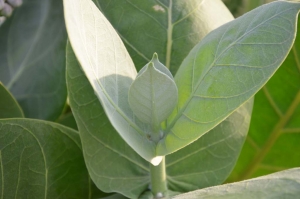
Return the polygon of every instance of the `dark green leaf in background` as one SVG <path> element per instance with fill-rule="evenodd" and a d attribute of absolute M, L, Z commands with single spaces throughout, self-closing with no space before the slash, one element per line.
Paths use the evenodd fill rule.
<path fill-rule="evenodd" d="M 222 186 L 211 187 L 204 189 L 180 195 L 174 197 L 174 199 L 237 199 L 294 199 L 299 198 L 300 192 L 300 169 L 296 168 L 276 173 L 266 176 L 236 183 L 222 185 Z"/>
<path fill-rule="evenodd" d="M 300 28 L 298 25 L 298 36 L 292 49 L 287 58 L 283 64 L 271 79 L 255 97 L 255 102 L 251 125 L 248 137 L 237 165 L 229 180 L 230 181 L 236 181 L 250 178 L 267 174 L 286 169 L 300 166 L 300 106 L 300 32 Z"/>
<path fill-rule="evenodd" d="M 21 108 L 17 102 L 11 94 L 0 81 L 0 118 L 20 118 L 24 117 L 23 112 Z"/>
<path fill-rule="evenodd" d="M 62 112 L 66 99 L 65 70 L 65 59 L 66 33 L 63 16 L 62 0 L 24 0 L 23 5 L 15 10 L 13 16 L 7 19 L 4 24 L 0 27 L 0 80 L 15 97 L 23 109 L 26 117 L 43 119 L 48 120 L 56 120 Z"/>
<path fill-rule="evenodd" d="M 63 125 L 71 128 L 75 130 L 79 130 L 78 129 L 76 122 L 76 121 L 73 114 L 71 113 L 73 112 L 69 112 L 67 113 L 66 113 L 62 115 L 61 116 L 57 121 L 57 123 L 59 123 Z"/>
<path fill-rule="evenodd" d="M 99 197 L 107 195 L 99 192 L 94 188 L 85 166 L 81 148 L 80 140 L 77 132 L 70 129 L 54 123 L 28 119 L 1 119 L 0 124 L 0 195 L 2 199 L 21 198 L 39 199 L 42 198 L 78 198 L 78 199 Z"/>
<path fill-rule="evenodd" d="M 233 19 L 231 14 L 220 0 L 190 0 L 186 1 L 178 0 L 149 0 L 145 1 L 135 0 L 93 0 L 98 7 L 104 14 L 117 31 L 122 39 L 135 64 L 137 70 L 140 70 L 144 65 L 150 61 L 154 52 L 158 54 L 160 60 L 175 76 L 175 74 L 184 58 L 188 55 L 189 51 L 208 33 L 214 29 Z"/>

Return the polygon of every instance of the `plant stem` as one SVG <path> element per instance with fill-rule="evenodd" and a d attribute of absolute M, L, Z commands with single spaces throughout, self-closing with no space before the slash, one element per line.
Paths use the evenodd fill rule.
<path fill-rule="evenodd" d="M 155 198 L 156 199 L 158 199 L 166 197 L 167 191 L 167 185 L 166 172 L 165 161 L 165 157 L 164 157 L 161 162 L 158 166 L 155 166 L 151 164 L 150 168 L 151 182 L 151 190 Z"/>

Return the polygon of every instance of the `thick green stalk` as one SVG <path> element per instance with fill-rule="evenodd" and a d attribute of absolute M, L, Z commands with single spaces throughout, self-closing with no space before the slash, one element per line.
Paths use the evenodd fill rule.
<path fill-rule="evenodd" d="M 151 164 L 150 168 L 151 182 L 151 190 L 155 198 L 155 199 L 166 198 L 167 190 L 167 185 L 166 172 L 165 161 L 165 157 L 164 157 L 161 162 L 158 166 L 155 166 Z"/>

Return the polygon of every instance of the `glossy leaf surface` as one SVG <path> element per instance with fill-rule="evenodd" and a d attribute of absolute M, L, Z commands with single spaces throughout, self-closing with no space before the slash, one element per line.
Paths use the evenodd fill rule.
<path fill-rule="evenodd" d="M 65 57 L 66 33 L 63 16 L 62 2 L 59 0 L 47 0 L 43 1 L 37 0 L 24 0 L 23 4 L 21 7 L 14 10 L 14 14 L 1 25 L 0 32 L 0 80 L 15 97 L 24 111 L 26 117 L 48 120 L 54 120 L 58 118 L 62 111 L 66 101 L 65 68 Z"/>
<path fill-rule="evenodd" d="M 20 118 L 24 117 L 23 112 L 21 108 L 10 92 L 6 89 L 4 85 L 0 82 L 0 118 Z"/>
<path fill-rule="evenodd" d="M 272 3 L 262 6 L 223 26 L 215 30 L 205 37 L 190 53 L 184 61 L 175 77 L 175 79 L 179 92 L 179 101 L 178 106 L 168 120 L 167 135 L 159 144 L 157 150 L 157 155 L 164 155 L 175 151 L 187 145 L 197 139 L 223 120 L 237 108 L 250 98 L 264 85 L 283 62 L 291 48 L 295 38 L 297 18 L 300 7 L 300 3 L 285 2 L 281 1 Z"/>
<path fill-rule="evenodd" d="M 135 0 L 126 0 L 122 1 L 116 0 L 93 0 L 98 7 L 104 14 L 117 31 L 119 35 L 122 39 L 138 71 L 147 63 L 151 60 L 151 57 L 155 51 L 159 56 L 159 58 L 164 65 L 169 68 L 174 76 L 184 58 L 188 55 L 189 51 L 207 34 L 212 30 L 233 19 L 232 15 L 220 0 L 190 0 L 186 1 L 176 0 L 149 0 L 145 1 Z"/>
<path fill-rule="evenodd" d="M 298 31 L 296 40 L 294 45 L 286 60 L 271 79 L 255 97 L 255 102 L 251 125 L 248 137 L 237 165 L 228 181 L 237 181 L 259 176 L 283 170 L 300 166 L 300 154 L 296 152 L 300 150 L 300 135 L 300 74 L 300 28 L 298 24 Z"/>
<path fill-rule="evenodd" d="M 123 194 L 130 198 L 136 198 L 149 187 L 150 180 L 149 171 L 149 164 L 130 148 L 111 125 L 102 108 L 89 83 L 70 48 L 68 48 L 67 65 L 67 81 L 71 107 L 78 125 L 81 138 L 84 150 L 84 155 L 87 167 L 93 180 L 101 190 L 108 192 L 118 192 Z M 179 192 L 190 191 L 223 183 L 231 171 L 236 161 L 248 131 L 249 124 L 252 107 L 251 101 L 239 109 L 213 130 L 202 137 L 187 147 L 166 157 L 167 171 L 167 177 L 169 189 Z"/>
<path fill-rule="evenodd" d="M 299 187 L 300 185 L 300 169 L 296 168 L 280 172 L 270 175 L 241 182 L 212 187 L 188 193 L 180 195 L 173 197 L 175 199 L 232 199 L 249 199 L 253 198 L 260 199 L 283 199 L 281 198 L 290 199 L 294 199 L 299 197 L 300 191 Z"/>
<path fill-rule="evenodd" d="M 107 195 L 108 194 L 98 193 L 95 190 L 87 172 L 82 153 L 80 140 L 77 132 L 57 124 L 48 122 L 26 119 L 2 119 L 0 122 L 0 183 L 0 195 L 4 198 L 76 198 L 80 199 L 85 198 L 94 198 L 93 195 L 99 197 Z"/>
<path fill-rule="evenodd" d="M 145 133 L 147 127 L 135 117 L 128 104 L 128 91 L 131 84 L 137 73 L 132 61 L 121 40 L 113 28 L 92 1 L 75 0 L 64 0 L 65 16 L 70 42 L 78 59 L 96 94 L 101 102 L 110 121 L 114 127 L 126 142 L 139 154 L 149 162 L 156 156 L 155 151 L 155 143 L 148 139 Z"/>

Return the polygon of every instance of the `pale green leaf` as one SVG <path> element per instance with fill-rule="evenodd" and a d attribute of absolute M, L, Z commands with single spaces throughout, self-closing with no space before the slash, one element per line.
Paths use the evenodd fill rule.
<path fill-rule="evenodd" d="M 24 0 L 23 5 L 14 10 L 14 14 L 1 25 L 0 30 L 0 80 L 14 96 L 24 111 L 26 117 L 50 120 L 54 120 L 58 118 L 64 107 L 67 95 L 65 79 L 65 47 L 67 37 L 63 17 L 62 0 Z"/>
<path fill-rule="evenodd" d="M 82 144 L 86 165 L 92 179 L 98 188 L 106 192 L 118 192 L 130 198 L 137 198 L 140 194 L 146 190 L 150 182 L 149 171 L 149 163 L 137 154 L 120 136 L 111 124 L 104 111 L 88 80 L 81 69 L 69 44 L 67 45 L 67 83 L 71 108 L 78 126 Z"/>
<path fill-rule="evenodd" d="M 108 195 L 95 190 L 87 172 L 82 153 L 80 140 L 77 132 L 73 130 L 57 124 L 43 121 L 27 119 L 1 119 L 0 124 L 0 195 L 3 199 L 19 198 L 30 198 L 34 199 L 47 198 L 76 198 L 80 199 L 85 198 L 91 199 L 91 198 Z"/>
<path fill-rule="evenodd" d="M 134 113 L 141 121 L 145 123 L 150 124 L 151 128 L 149 134 L 151 137 L 153 134 L 160 134 L 160 124 L 170 115 L 177 103 L 178 95 L 178 91 L 176 85 L 170 72 L 166 73 L 162 70 L 169 71 L 165 66 L 161 65 L 156 66 L 156 63 L 152 61 L 144 67 L 137 77 L 133 82 L 129 89 L 129 93 L 128 98 L 130 107 Z M 153 136 L 153 139 L 150 137 L 151 140 L 155 140 L 156 141 L 160 140 L 162 135 L 158 135 L 156 140 Z M 159 67 L 163 68 L 161 71 Z"/>
<path fill-rule="evenodd" d="M 11 94 L 0 81 L 0 118 L 20 118 L 24 117 L 23 112 L 21 108 L 18 103 Z"/>
<path fill-rule="evenodd" d="M 149 140 L 145 133 L 147 126 L 141 122 L 135 117 L 128 104 L 128 91 L 131 84 L 137 73 L 132 61 L 121 40 L 113 28 L 91 0 L 64 0 L 65 18 L 70 42 L 79 61 L 96 94 L 101 102 L 110 121 L 114 127 L 126 142 L 139 154 L 145 159 L 150 161 L 156 156 L 155 151 L 155 143 Z"/>
<path fill-rule="evenodd" d="M 300 169 L 296 168 L 261 177 L 245 181 L 235 183 L 212 187 L 180 195 L 173 197 L 175 199 L 232 199 L 284 199 L 294 199 L 299 198 L 300 192 Z"/>
<path fill-rule="evenodd" d="M 279 69 L 271 79 L 255 97 L 255 103 L 249 135 L 243 148 L 242 154 L 229 180 L 230 181 L 238 181 L 296 167 L 300 167 L 300 154 L 295 152 L 300 150 L 300 62 L 300 28 L 298 22 L 298 28 L 297 37 L 294 45 L 287 58 Z"/>
<path fill-rule="evenodd" d="M 213 31 L 200 42 L 190 53 L 184 61 L 175 77 L 175 79 L 179 92 L 179 101 L 178 106 L 168 120 L 167 135 L 159 144 L 157 150 L 157 155 L 165 155 L 173 152 L 187 145 L 200 137 L 214 127 L 223 120 L 257 92 L 269 79 L 283 62 L 291 48 L 295 38 L 297 17 L 300 7 L 299 3 L 279 1 L 262 6 L 223 26 Z"/>

